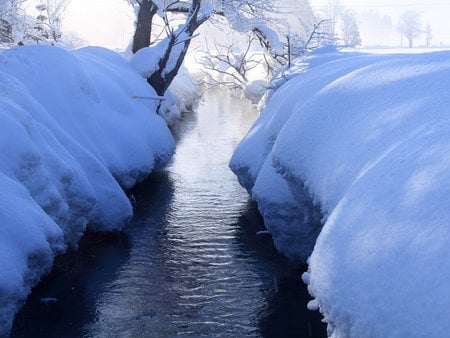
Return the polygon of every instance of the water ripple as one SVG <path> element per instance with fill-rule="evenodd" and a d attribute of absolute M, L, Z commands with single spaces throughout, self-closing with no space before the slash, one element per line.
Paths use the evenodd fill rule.
<path fill-rule="evenodd" d="M 199 107 L 197 114 L 186 116 L 182 128 L 185 132 L 178 135 L 177 153 L 165 172 L 153 174 L 149 181 L 133 192 L 137 201 L 135 215 L 127 231 L 129 243 L 121 257 L 107 246 L 105 254 L 96 253 L 100 262 L 80 274 L 78 285 L 70 273 L 66 283 L 70 289 L 56 297 L 66 303 L 69 320 L 52 320 L 53 333 L 43 331 L 43 323 L 48 319 L 48 309 L 44 309 L 33 333 L 41 332 L 46 337 L 77 336 L 94 337 L 223 337 L 292 336 L 307 337 L 311 329 L 308 319 L 302 321 L 300 311 L 306 311 L 307 294 L 306 288 L 301 289 L 300 273 L 296 273 L 286 288 L 282 282 L 292 269 L 285 259 L 277 255 L 269 238 L 258 237 L 255 232 L 264 229 L 254 204 L 248 202 L 248 195 L 228 169 L 227 163 L 236 144 L 258 115 L 250 105 L 221 94 L 208 98 L 208 105 Z M 71 326 L 74 316 L 81 317 L 79 326 Z M 33 310 L 24 324 L 38 313 Z M 296 295 L 302 292 L 306 295 L 301 301 Z M 30 330 L 21 335 L 18 330 L 17 336 L 30 336 Z M 81 296 L 70 298 L 71 292 Z M 58 330 L 57 322 L 63 323 Z"/>

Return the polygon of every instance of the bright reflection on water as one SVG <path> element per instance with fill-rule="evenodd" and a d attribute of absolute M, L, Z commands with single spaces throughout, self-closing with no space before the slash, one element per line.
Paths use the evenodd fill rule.
<path fill-rule="evenodd" d="M 263 229 L 263 224 L 254 204 L 248 201 L 248 195 L 228 168 L 228 162 L 235 147 L 258 115 L 250 104 L 228 97 L 224 92 L 210 92 L 196 113 L 185 117 L 177 133 L 178 143 L 176 156 L 164 173 L 155 174 L 133 191 L 137 204 L 133 221 L 126 231 L 126 238 L 101 239 L 97 242 L 88 235 L 86 241 L 95 242 L 82 245 L 75 261 L 76 276 L 67 275 L 65 263 L 52 274 L 44 286 L 39 287 L 23 311 L 17 316 L 13 336 L 20 336 L 32 332 L 37 336 L 55 336 L 122 337 L 224 336 L 229 337 L 256 336 L 280 336 L 315 337 L 325 335 L 319 316 L 306 310 L 308 296 L 300 278 L 300 271 L 275 252 L 269 237 L 256 237 L 256 232 Z M 58 309 L 45 308 L 37 301 L 42 297 L 58 297 Z M 37 323 L 31 324 L 30 317 L 37 317 Z"/>
<path fill-rule="evenodd" d="M 240 249 L 240 243 L 236 240 L 239 224 L 239 217 L 247 209 L 247 197 L 228 168 L 228 161 L 236 144 L 256 116 L 252 107 L 241 102 L 216 95 L 207 97 L 207 103 L 199 106 L 196 117 L 187 118 L 183 123 L 184 132 L 181 136 L 174 159 L 167 170 L 169 176 L 166 189 L 171 192 L 167 199 L 166 214 L 155 220 L 150 209 L 137 216 L 129 233 L 133 244 L 129 261 L 121 269 L 108 291 L 100 295 L 95 307 L 99 315 L 98 321 L 87 330 L 94 334 L 128 334 L 133 336 L 155 332 L 164 336 L 199 334 L 257 334 L 258 314 L 264 309 L 264 284 L 252 267 L 254 259 Z"/>

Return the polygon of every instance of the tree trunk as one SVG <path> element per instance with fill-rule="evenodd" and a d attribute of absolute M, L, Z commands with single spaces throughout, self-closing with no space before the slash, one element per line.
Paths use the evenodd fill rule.
<path fill-rule="evenodd" d="M 181 29 L 185 33 L 179 42 L 177 32 L 172 32 L 168 46 L 163 57 L 159 62 L 158 70 L 151 75 L 146 81 L 154 88 L 158 95 L 163 95 L 170 85 L 177 74 L 183 62 L 189 47 L 192 38 L 195 31 L 207 18 L 198 18 L 201 0 L 194 0 L 193 2 L 186 21 L 186 25 Z"/>
<path fill-rule="evenodd" d="M 157 8 L 152 1 L 148 0 L 142 0 L 140 5 L 138 14 L 137 19 L 136 28 L 133 40 L 132 52 L 135 53 L 139 50 L 146 47 L 150 46 L 151 33 L 152 25 L 152 20 L 157 11 Z"/>

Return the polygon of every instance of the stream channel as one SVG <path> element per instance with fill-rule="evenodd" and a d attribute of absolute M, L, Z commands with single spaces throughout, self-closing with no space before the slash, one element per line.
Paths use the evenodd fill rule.
<path fill-rule="evenodd" d="M 131 192 L 136 201 L 135 214 L 129 226 L 122 233 L 104 234 L 88 233 L 81 239 L 79 250 L 58 257 L 53 270 L 33 291 L 24 307 L 16 316 L 11 337 L 290 337 L 325 337 L 326 330 L 319 313 L 308 311 L 306 305 L 310 298 L 300 276 L 305 267 L 292 264 L 276 252 L 269 235 L 256 235 L 265 227 L 256 207 L 227 166 L 234 149 L 256 118 L 257 113 L 251 104 L 229 96 L 223 91 L 214 90 L 207 93 L 195 112 L 186 114 L 174 132 L 177 142 L 177 152 L 168 167 L 162 173 L 154 173 Z"/>

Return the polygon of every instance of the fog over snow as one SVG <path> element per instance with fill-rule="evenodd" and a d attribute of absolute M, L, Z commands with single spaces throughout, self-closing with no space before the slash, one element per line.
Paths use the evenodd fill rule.
<path fill-rule="evenodd" d="M 443 0 L 426 1 L 424 0 L 380 0 L 376 1 L 366 0 L 340 0 L 336 2 L 345 7 L 350 9 L 356 13 L 363 47 L 400 47 L 403 42 L 403 47 L 407 47 L 406 38 L 402 39 L 398 29 L 400 14 L 408 10 L 413 10 L 419 12 L 422 29 L 422 33 L 417 37 L 415 45 L 420 46 L 425 46 L 425 30 L 427 25 L 430 25 L 432 38 L 431 46 L 436 47 L 450 47 L 450 23 L 448 19 L 450 12 L 450 2 Z M 317 13 L 321 13 L 328 0 L 310 0 L 311 5 Z"/>

